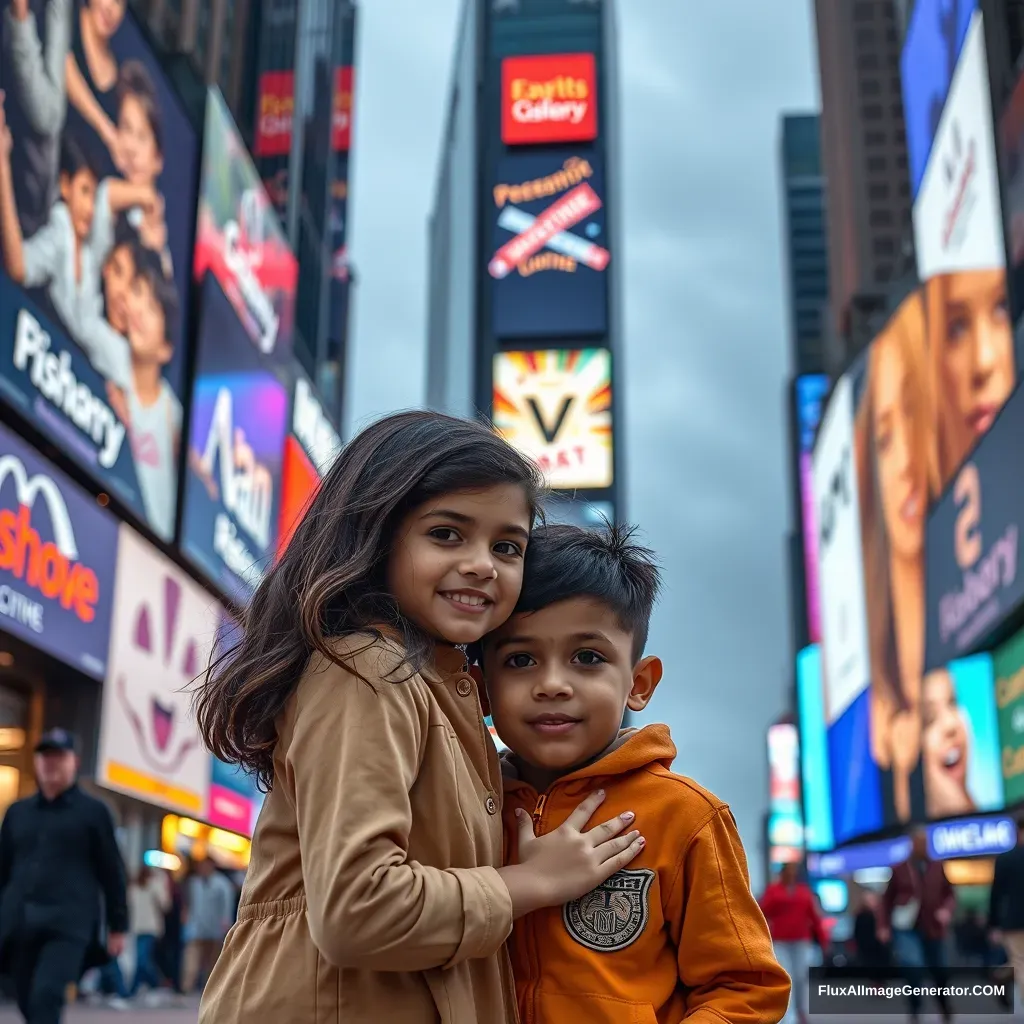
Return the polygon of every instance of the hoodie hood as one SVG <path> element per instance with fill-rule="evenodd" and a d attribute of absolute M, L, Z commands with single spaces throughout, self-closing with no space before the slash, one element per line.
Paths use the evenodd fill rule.
<path fill-rule="evenodd" d="M 669 771 L 677 753 L 668 726 L 663 724 L 652 724 L 639 729 L 625 729 L 620 731 L 617 744 L 612 750 L 594 762 L 560 777 L 555 784 L 562 784 L 628 774 L 657 764 Z M 500 755 L 502 774 L 507 792 L 531 786 L 521 780 L 516 755 L 508 750 Z"/>

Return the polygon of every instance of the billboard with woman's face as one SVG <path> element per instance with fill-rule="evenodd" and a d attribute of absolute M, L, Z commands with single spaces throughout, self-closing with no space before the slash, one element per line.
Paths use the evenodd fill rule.
<path fill-rule="evenodd" d="M 0 221 L 6 228 L 0 237 L 0 395 L 164 539 L 172 539 L 176 506 L 198 142 L 174 91 L 122 0 L 83 0 L 79 3 L 26 0 L 7 7 L 0 25 Z"/>

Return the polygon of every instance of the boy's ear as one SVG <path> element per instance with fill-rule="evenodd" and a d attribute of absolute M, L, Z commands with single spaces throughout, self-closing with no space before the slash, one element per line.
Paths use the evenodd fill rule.
<path fill-rule="evenodd" d="M 654 656 L 649 656 L 642 659 L 633 670 L 633 685 L 626 703 L 630 710 L 638 712 L 644 710 L 651 699 L 663 676 L 663 666 L 661 660 Z"/>

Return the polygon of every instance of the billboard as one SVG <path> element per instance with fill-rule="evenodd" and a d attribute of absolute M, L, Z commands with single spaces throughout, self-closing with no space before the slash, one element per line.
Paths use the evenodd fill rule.
<path fill-rule="evenodd" d="M 320 482 L 339 453 L 341 445 L 340 437 L 327 416 L 313 386 L 303 372 L 296 366 L 291 416 L 291 428 L 285 443 L 283 455 L 278 550 L 279 555 L 285 550 L 306 508 L 318 489 Z"/>
<path fill-rule="evenodd" d="M 1024 800 L 1024 631 L 1020 631 L 998 648 L 993 654 L 996 703 L 1001 754 L 1000 759 L 1006 806 L 1016 805 Z"/>
<path fill-rule="evenodd" d="M 0 628 L 101 681 L 106 673 L 117 550 L 117 524 L 115 519 L 39 454 L 4 427 L 0 426 Z"/>
<path fill-rule="evenodd" d="M 1021 73 L 1005 106 L 998 125 L 1000 158 L 1003 172 L 1005 225 L 1008 232 L 1008 253 L 1010 261 L 1011 295 L 1014 302 L 1013 314 L 1016 320 L 1015 332 L 1018 337 L 1018 358 L 1020 358 L 1020 336 L 1024 330 L 1024 247 L 1024 73 Z"/>
<path fill-rule="evenodd" d="M 610 487 L 613 481 L 612 372 L 610 351 L 595 348 L 578 350 L 567 349 L 496 353 L 493 365 L 493 423 L 497 431 L 514 446 L 537 461 L 552 489 L 598 489 Z"/>
<path fill-rule="evenodd" d="M 201 740 L 192 714 L 190 685 L 207 666 L 224 612 L 213 598 L 178 568 L 122 523 L 115 586 L 109 665 L 101 713 L 97 778 L 101 785 L 193 817 L 205 817 L 210 779 L 210 757 Z"/>
<path fill-rule="evenodd" d="M 269 565 L 277 543 L 282 452 L 287 428 L 288 391 L 278 374 L 253 345 L 216 279 L 209 274 L 204 282 L 191 416 L 181 544 L 186 557 L 227 593 L 243 601 L 255 590 Z"/>
<path fill-rule="evenodd" d="M 604 333 L 607 326 L 607 269 L 611 256 L 607 248 L 604 203 L 605 192 L 601 159 L 597 151 L 549 150 L 542 152 L 514 152 L 498 161 L 497 180 L 491 192 L 491 254 L 487 268 L 492 279 L 493 331 L 501 338 L 549 337 Z"/>
<path fill-rule="evenodd" d="M 981 440 L 929 516 L 927 527 L 926 666 L 937 666 L 978 647 L 1024 599 L 1024 581 L 1019 552 L 1020 530 L 1024 522 L 1024 479 L 1019 471 L 1021 439 L 1024 435 L 1024 387 L 1017 388 L 990 432 Z"/>
<path fill-rule="evenodd" d="M 259 77 L 253 154 L 259 158 L 289 155 L 291 147 L 294 106 L 294 70 L 265 70 Z M 335 67 L 331 133 L 332 147 L 335 152 L 348 152 L 351 146 L 353 109 L 354 70 L 353 66 Z"/>
<path fill-rule="evenodd" d="M 769 859 L 773 868 L 783 863 L 800 861 L 803 849 L 803 831 L 800 804 L 799 743 L 797 726 L 790 723 L 781 723 L 770 726 L 767 736 L 769 772 L 769 814 L 768 829 Z"/>
<path fill-rule="evenodd" d="M 824 712 L 820 646 L 816 644 L 802 649 L 797 656 L 796 671 L 804 834 L 806 850 L 816 852 L 829 850 L 835 845 L 833 841 L 830 778 L 827 739 Z"/>
<path fill-rule="evenodd" d="M 194 271 L 196 281 L 202 283 L 208 270 L 217 278 L 251 340 L 261 353 L 285 362 L 291 352 L 298 264 L 261 180 L 220 93 L 211 88 L 207 98 L 195 248 Z"/>
<path fill-rule="evenodd" d="M 79 45 L 70 46 L 90 9 L 68 3 L 40 9 L 38 18 L 4 18 L 0 27 L 0 102 L 9 132 L 9 145 L 0 144 L 0 199 L 6 230 L 0 265 L 0 395 L 164 540 L 174 533 L 192 239 L 197 141 L 179 101 L 131 15 L 121 3 L 95 28 L 106 83 L 100 89 Z"/>
<path fill-rule="evenodd" d="M 795 382 L 795 392 L 798 441 L 798 470 L 804 557 L 806 598 L 808 618 L 808 633 L 811 643 L 818 643 L 821 638 L 820 611 L 820 597 L 818 589 L 818 561 L 817 538 L 812 477 L 812 456 L 814 441 L 820 419 L 822 403 L 829 389 L 829 378 L 821 373 L 799 376 Z"/>
<path fill-rule="evenodd" d="M 502 141 L 507 145 L 525 145 L 582 142 L 594 141 L 598 134 L 597 81 L 596 61 L 593 52 L 506 57 L 502 61 L 501 121 Z"/>

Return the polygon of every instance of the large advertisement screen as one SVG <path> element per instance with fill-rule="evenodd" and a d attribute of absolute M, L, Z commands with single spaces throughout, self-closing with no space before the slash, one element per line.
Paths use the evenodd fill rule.
<path fill-rule="evenodd" d="M 117 521 L 39 454 L 5 428 L 0 425 L 0 628 L 101 681 L 106 673 L 117 548 Z"/>
<path fill-rule="evenodd" d="M 597 82 L 596 61 L 592 52 L 505 57 L 502 62 L 502 107 L 501 111 L 502 141 L 507 145 L 568 143 L 594 141 L 598 133 Z"/>
<path fill-rule="evenodd" d="M 124 4 L 103 5 L 97 2 L 44 4 L 33 0 L 22 17 L 15 3 L 0 24 L 0 166 L 0 394 L 165 540 L 173 538 L 177 494 L 197 149 L 196 137 L 169 83 Z"/>
<path fill-rule="evenodd" d="M 523 352 L 499 352 L 493 359 L 493 423 L 498 432 L 513 445 L 536 460 L 552 489 L 598 489 L 610 487 L 613 481 L 612 376 L 610 351 L 598 348 L 578 350 L 550 350 Z"/>
<path fill-rule="evenodd" d="M 250 596 L 268 568 L 277 544 L 282 453 L 287 429 L 288 391 L 277 372 L 253 345 L 214 276 L 208 275 L 204 284 L 191 415 L 181 546 L 187 557 L 225 592 L 243 601 Z"/>
<path fill-rule="evenodd" d="M 611 256 L 607 248 L 603 169 L 598 152 L 590 149 L 511 153 L 500 160 L 491 197 L 492 247 L 487 269 L 492 279 L 493 331 L 500 338 L 554 337 L 604 333 L 607 326 L 607 269 Z"/>
<path fill-rule="evenodd" d="M 981 440 L 931 513 L 927 526 L 927 666 L 936 666 L 976 648 L 1024 599 L 1024 581 L 1019 550 L 1020 530 L 1024 523 L 1024 474 L 1020 473 L 1022 439 L 1024 435 L 1024 387 L 1017 388 L 991 431 Z"/>
<path fill-rule="evenodd" d="M 997 648 L 993 655 L 997 712 L 1001 755 L 1000 759 L 1005 792 L 1005 801 L 1008 806 L 1019 804 L 1024 798 L 1024 631 L 1021 631 Z"/>
<path fill-rule="evenodd" d="M 800 804 L 799 745 L 797 725 L 789 723 L 780 723 L 769 727 L 767 738 L 769 773 L 769 817 L 768 828 L 769 858 L 773 869 L 784 863 L 797 862 L 802 858 L 803 844 L 803 831 Z"/>
<path fill-rule="evenodd" d="M 821 640 L 820 597 L 818 590 L 818 549 L 812 477 L 812 455 L 815 436 L 820 420 L 822 403 L 829 389 L 829 378 L 821 374 L 809 374 L 797 378 L 795 384 L 798 443 L 798 468 L 804 556 L 806 599 L 808 618 L 808 635 L 813 644 Z"/>
<path fill-rule="evenodd" d="M 983 16 L 975 0 L 950 5 L 942 0 L 921 0 L 914 8 L 901 59 L 901 66 L 913 195 L 913 217 L 918 273 L 924 283 L 925 325 L 925 360 L 933 385 L 929 398 L 934 411 L 934 458 L 939 490 L 951 481 L 969 451 L 989 428 L 1014 387 L 1017 370 L 1007 291 L 1004 238 Z"/>
<path fill-rule="evenodd" d="M 832 825 L 831 794 L 827 736 L 824 713 L 820 646 L 815 644 L 803 649 L 797 656 L 796 669 L 803 813 L 805 846 L 808 851 L 819 852 L 829 850 L 834 846 Z"/>
<path fill-rule="evenodd" d="M 207 100 L 194 265 L 195 279 L 202 283 L 208 269 L 217 279 L 254 345 L 264 354 L 285 362 L 291 351 L 298 264 L 260 178 L 219 91 L 210 89 Z"/>
<path fill-rule="evenodd" d="M 191 709 L 191 684 L 207 666 L 224 613 L 215 600 L 189 577 L 127 527 L 122 524 L 116 577 L 108 675 L 104 691 L 100 731 L 97 780 L 108 787 L 193 817 L 205 817 L 210 777 L 210 756 L 203 745 Z"/>
<path fill-rule="evenodd" d="M 1024 331 L 1024 73 L 1021 73 L 999 120 L 1000 156 L 1003 173 L 1005 222 L 1008 232 L 1009 274 L 1011 282 L 1011 296 L 1015 305 L 1012 313 L 1016 319 L 1015 333 L 1018 345 L 1017 356 L 1021 358 L 1021 336 Z"/>

